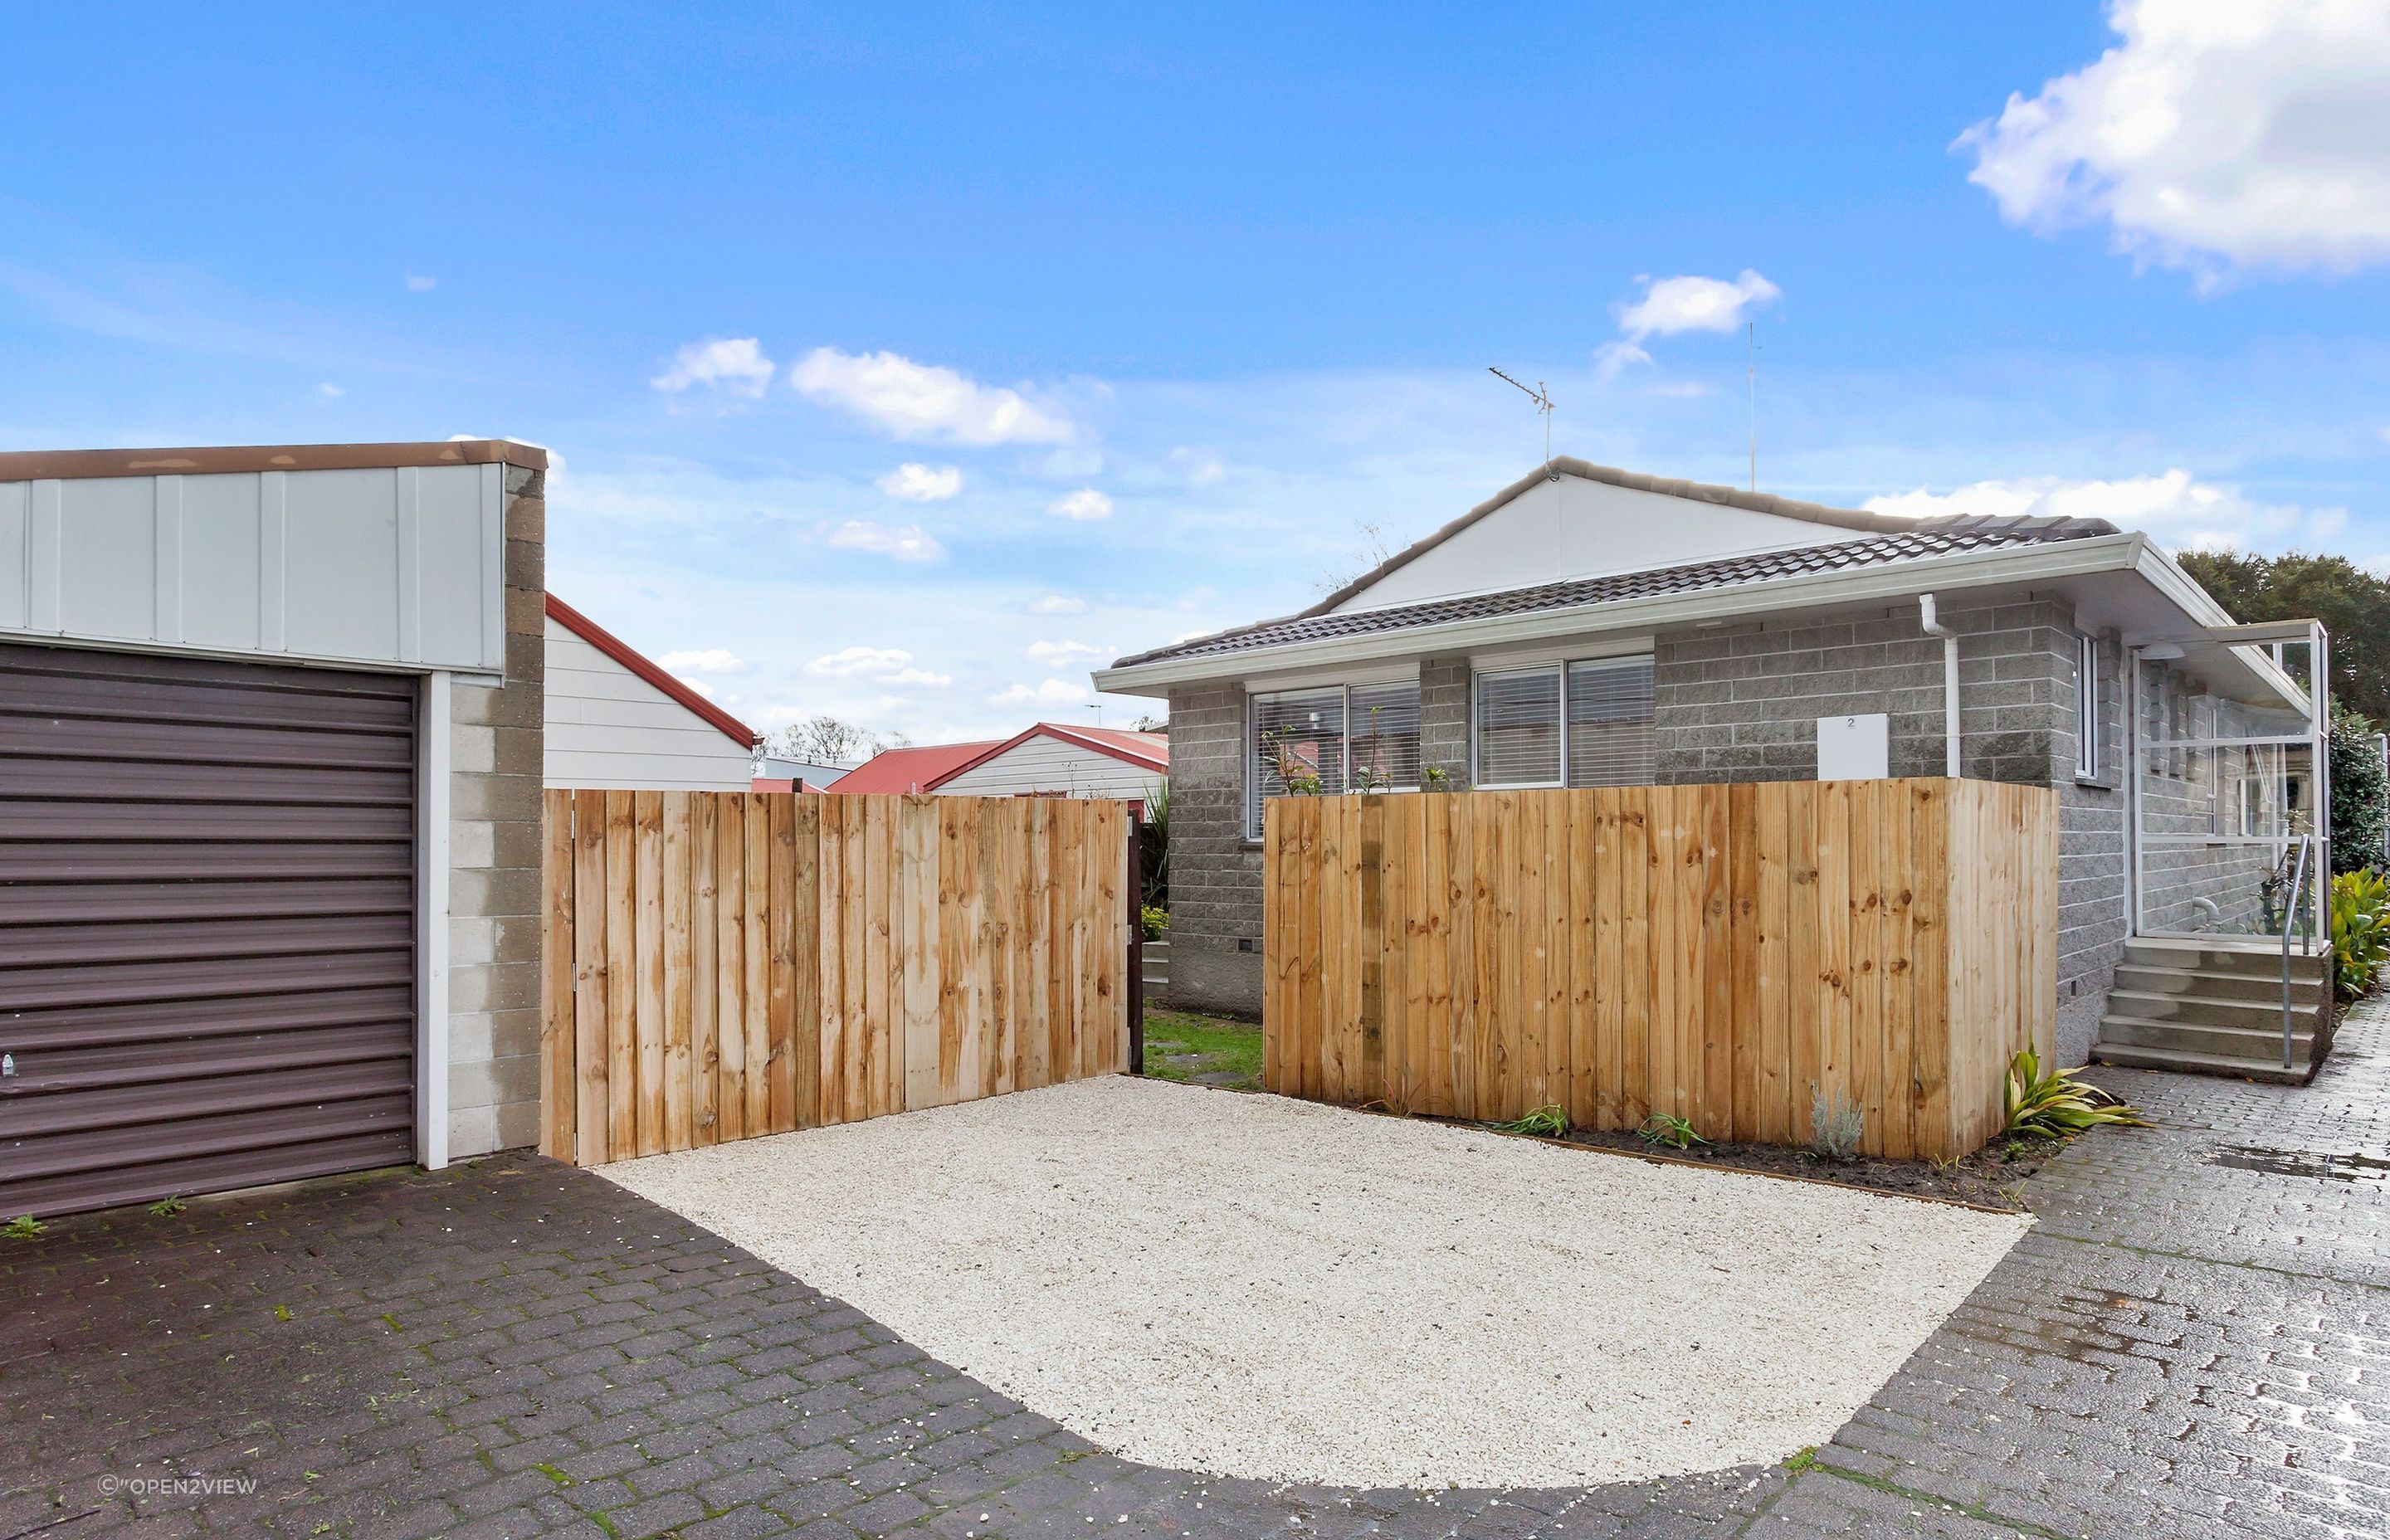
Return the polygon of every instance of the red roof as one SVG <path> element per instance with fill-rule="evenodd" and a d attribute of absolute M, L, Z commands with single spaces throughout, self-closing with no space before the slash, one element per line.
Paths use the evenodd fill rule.
<path fill-rule="evenodd" d="M 894 794 L 929 791 L 941 781 L 1000 744 L 983 741 L 955 744 L 886 750 L 842 776 L 827 789 L 829 793 Z"/>
<path fill-rule="evenodd" d="M 593 647 L 738 742 L 744 749 L 752 749 L 761 741 L 759 735 L 549 592 L 546 597 L 546 613 Z"/>
<path fill-rule="evenodd" d="M 983 751 L 954 766 L 924 789 L 928 789 L 1001 755 L 1036 737 L 1045 736 L 1061 739 L 1166 776 L 1169 769 L 1168 739 L 1163 735 L 1128 730 L 1082 726 L 1075 725 L 1040 722 L 1009 739 L 979 746 Z"/>

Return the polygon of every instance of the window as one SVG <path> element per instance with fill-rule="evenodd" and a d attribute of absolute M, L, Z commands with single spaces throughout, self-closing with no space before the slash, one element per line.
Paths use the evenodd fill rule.
<path fill-rule="evenodd" d="M 1567 779 L 1572 787 L 1651 784 L 1656 775 L 1653 737 L 1654 683 L 1651 658 L 1572 663 L 1568 670 Z"/>
<path fill-rule="evenodd" d="M 1650 784 L 1656 772 L 1653 735 L 1654 691 L 1652 660 L 1646 656 L 1481 674 L 1476 678 L 1476 786 L 1589 786 Z"/>
<path fill-rule="evenodd" d="M 2098 639 L 2090 636 L 2078 637 L 2076 692 L 2076 776 L 2086 779 L 2099 778 L 2104 748 L 2104 728 L 2100 711 L 2100 650 Z"/>
<path fill-rule="evenodd" d="M 1415 681 L 1388 684 L 1328 687 L 1251 696 L 1248 746 L 1248 833 L 1257 838 L 1262 831 L 1264 801 L 1291 792 L 1335 794 L 1348 789 L 1417 789 L 1420 775 L 1420 694 Z"/>
<path fill-rule="evenodd" d="M 1562 783 L 1561 720 L 1562 671 L 1556 665 L 1545 668 L 1478 674 L 1476 684 L 1476 772 L 1472 779 L 1479 786 L 1556 786 Z"/>

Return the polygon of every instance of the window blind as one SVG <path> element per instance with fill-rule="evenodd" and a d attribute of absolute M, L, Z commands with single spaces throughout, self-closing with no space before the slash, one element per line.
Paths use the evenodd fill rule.
<path fill-rule="evenodd" d="M 1419 690 L 1415 683 L 1352 687 L 1349 695 L 1350 726 L 1350 777 L 1356 789 L 1416 789 L 1420 784 L 1420 743 Z"/>
<path fill-rule="evenodd" d="M 1340 687 L 1324 689 L 1253 696 L 1250 704 L 1252 762 L 1249 828 L 1257 835 L 1261 829 L 1263 800 L 1288 793 L 1290 781 L 1316 780 L 1317 792 L 1333 793 L 1343 790 L 1345 775 L 1346 692 Z"/>
<path fill-rule="evenodd" d="M 1557 667 L 1479 674 L 1476 683 L 1476 784 L 1482 786 L 1558 784 L 1561 779 L 1561 670 Z"/>
<path fill-rule="evenodd" d="M 1653 661 L 1649 657 L 1572 663 L 1568 670 L 1568 783 L 1573 786 L 1650 785 L 1655 777 Z"/>

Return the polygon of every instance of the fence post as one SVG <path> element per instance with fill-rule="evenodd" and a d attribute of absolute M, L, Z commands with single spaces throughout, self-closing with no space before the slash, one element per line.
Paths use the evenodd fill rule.
<path fill-rule="evenodd" d="M 1142 802 L 1134 801 L 1127 803 L 1126 902 L 1128 919 L 1127 994 L 1128 1073 L 1141 1076 L 1144 1038 L 1144 1007 L 1142 910 Z"/>

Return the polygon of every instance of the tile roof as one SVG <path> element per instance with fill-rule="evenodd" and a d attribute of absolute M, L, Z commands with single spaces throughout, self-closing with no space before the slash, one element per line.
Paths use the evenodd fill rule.
<path fill-rule="evenodd" d="M 1251 624 L 1120 659 L 1113 667 L 1236 653 L 1298 643 L 1382 634 L 1448 622 L 1568 609 L 1711 589 L 1807 574 L 1873 567 L 1978 551 L 2047 544 L 2116 533 L 2116 526 L 2097 519 L 1961 517 L 1919 521 L 1901 532 L 1823 545 L 1754 553 L 1701 562 L 1354 611 L 1323 613 L 1316 608 L 1298 615 Z"/>

